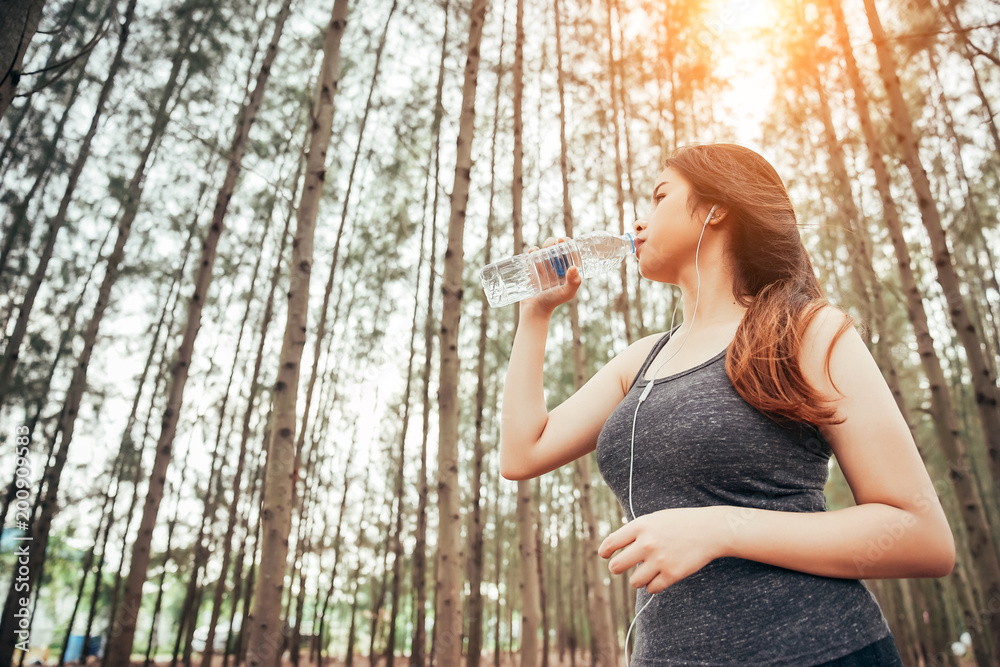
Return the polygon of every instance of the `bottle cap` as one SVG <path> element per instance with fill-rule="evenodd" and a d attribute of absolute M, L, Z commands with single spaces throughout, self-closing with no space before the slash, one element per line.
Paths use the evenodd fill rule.
<path fill-rule="evenodd" d="M 630 245 L 630 250 L 633 255 L 636 251 L 635 242 L 635 236 L 631 233 L 626 233 L 618 237 L 625 241 L 627 241 Z"/>

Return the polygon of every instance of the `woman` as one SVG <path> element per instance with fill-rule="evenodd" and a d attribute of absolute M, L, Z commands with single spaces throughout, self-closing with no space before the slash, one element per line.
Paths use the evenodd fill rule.
<path fill-rule="evenodd" d="M 605 539 L 598 552 L 614 575 L 638 565 L 628 581 L 638 590 L 632 665 L 902 665 L 886 620 L 860 578 L 943 577 L 954 567 L 955 549 L 951 530 L 909 430 L 879 370 L 848 316 L 825 302 L 799 235 L 790 199 L 773 166 L 748 148 L 724 144 L 683 147 L 668 159 L 652 190 L 653 213 L 635 224 L 639 270 L 643 277 L 681 287 L 684 320 L 676 329 L 639 340 L 611 360 L 568 400 L 549 412 L 544 401 L 542 371 L 547 328 L 554 308 L 572 298 L 580 284 L 579 272 L 571 268 L 562 287 L 522 302 L 503 397 L 501 471 L 506 479 L 532 479 L 596 450 L 601 474 L 617 496 L 630 521 Z M 823 491 L 831 454 L 835 454 L 856 499 L 856 506 L 827 513 Z"/>

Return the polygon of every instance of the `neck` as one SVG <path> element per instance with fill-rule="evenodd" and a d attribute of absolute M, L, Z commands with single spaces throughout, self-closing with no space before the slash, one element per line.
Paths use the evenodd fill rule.
<path fill-rule="evenodd" d="M 682 330 L 704 330 L 709 328 L 736 325 L 740 322 L 746 309 L 738 303 L 734 294 L 734 282 L 730 272 L 724 268 L 728 265 L 721 244 L 709 243 L 702 245 L 699 252 L 698 263 L 700 270 L 700 286 L 698 274 L 693 263 L 678 282 L 681 287 L 684 319 Z"/>

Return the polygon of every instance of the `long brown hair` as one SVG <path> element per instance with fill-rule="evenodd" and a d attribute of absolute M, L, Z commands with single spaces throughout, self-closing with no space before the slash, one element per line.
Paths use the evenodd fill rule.
<path fill-rule="evenodd" d="M 762 156 L 747 148 L 731 144 L 681 146 L 664 163 L 683 174 L 693 186 L 689 205 L 692 209 L 715 204 L 727 210 L 722 223 L 730 230 L 728 253 L 734 278 L 734 296 L 747 311 L 727 355 L 726 371 L 736 391 L 751 405 L 777 421 L 794 420 L 818 425 L 838 423 L 832 403 L 805 380 L 797 360 L 806 329 L 820 310 L 827 304 L 801 239 L 789 195 L 777 172 Z M 852 326 L 852 319 L 846 318 L 833 342 Z M 828 375 L 832 344 L 825 360 Z"/>

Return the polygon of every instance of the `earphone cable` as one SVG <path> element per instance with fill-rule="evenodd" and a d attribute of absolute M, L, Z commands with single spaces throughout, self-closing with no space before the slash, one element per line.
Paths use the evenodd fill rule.
<path fill-rule="evenodd" d="M 681 351 L 695 323 L 700 297 L 701 280 L 699 266 L 699 258 L 700 246 L 708 223 L 716 207 L 713 205 L 703 225 L 696 248 L 695 261 L 695 267 L 697 283 L 695 304 L 690 325 L 677 349 L 663 362 L 655 370 L 639 398 L 633 417 L 630 452 L 629 490 L 628 494 L 629 502 L 629 509 L 632 516 L 631 521 L 636 518 L 632 501 L 632 483 L 634 464 L 634 455 L 635 433 L 638 412 L 641 405 L 650 393 L 654 385 L 656 376 L 663 367 Z M 628 650 L 631 632 L 639 616 L 655 598 L 656 594 L 650 594 L 650 598 L 635 616 L 626 635 L 625 650 L 625 657 L 626 667 L 629 667 Z M 673 331 L 674 314 L 676 313 L 676 303 L 671 315 L 670 331 Z"/>

